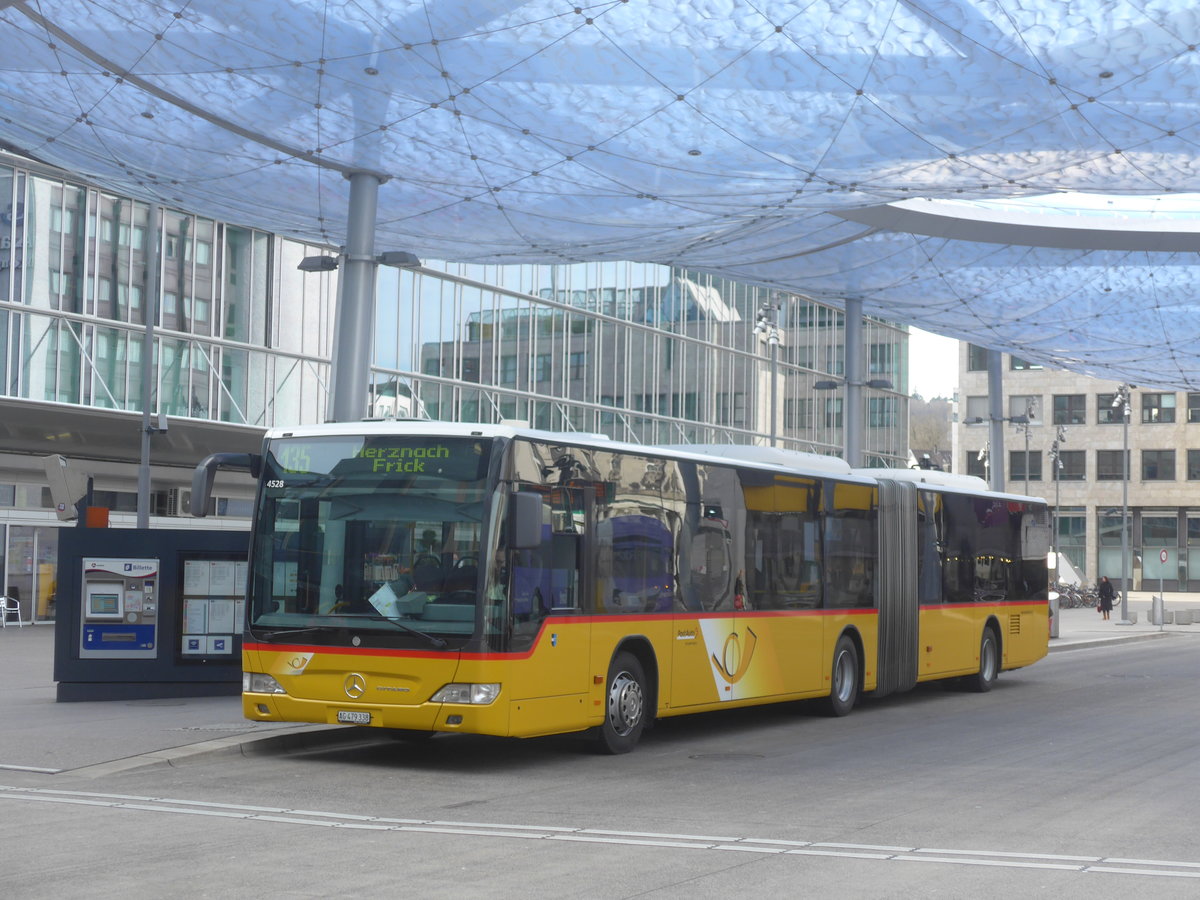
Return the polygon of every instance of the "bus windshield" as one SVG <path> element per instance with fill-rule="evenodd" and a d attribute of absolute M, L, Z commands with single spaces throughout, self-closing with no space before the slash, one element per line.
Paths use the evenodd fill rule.
<path fill-rule="evenodd" d="M 265 453 L 255 535 L 249 617 L 250 630 L 265 641 L 303 631 L 307 638 L 327 627 L 415 636 L 434 646 L 445 646 L 444 636 L 469 636 L 475 631 L 479 564 L 491 441 L 477 438 L 362 435 L 271 440 Z"/>

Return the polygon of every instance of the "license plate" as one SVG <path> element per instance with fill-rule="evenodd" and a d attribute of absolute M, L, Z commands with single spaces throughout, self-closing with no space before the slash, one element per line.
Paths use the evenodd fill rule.
<path fill-rule="evenodd" d="M 370 712 L 341 710 L 337 712 L 337 721 L 343 723 L 363 725 L 370 724 L 371 716 Z"/>

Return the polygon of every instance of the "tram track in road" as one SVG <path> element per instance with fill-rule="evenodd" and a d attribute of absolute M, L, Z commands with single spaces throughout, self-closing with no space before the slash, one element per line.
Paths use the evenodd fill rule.
<path fill-rule="evenodd" d="M 159 814 L 205 816 L 249 821 L 273 825 L 290 825 L 411 834 L 455 835 L 460 837 L 600 844 L 697 851 L 747 853 L 782 857 L 825 857 L 878 862 L 1052 870 L 1087 875 L 1119 875 L 1164 878 L 1200 879 L 1200 861 L 1178 861 L 1107 856 L 1031 853 L 993 849 L 964 849 L 893 845 L 879 845 L 817 840 L 808 841 L 744 836 L 717 836 L 601 829 L 576 826 L 555 826 L 391 817 L 280 807 L 235 804 L 139 795 L 75 791 L 0 785 L 0 801 L 60 804 Z"/>

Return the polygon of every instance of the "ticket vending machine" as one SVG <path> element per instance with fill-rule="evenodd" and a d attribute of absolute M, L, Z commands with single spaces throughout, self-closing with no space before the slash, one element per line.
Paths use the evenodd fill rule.
<path fill-rule="evenodd" d="M 82 602 L 79 658 L 134 659 L 157 657 L 157 625 L 159 559 L 85 558 L 82 564 Z"/>

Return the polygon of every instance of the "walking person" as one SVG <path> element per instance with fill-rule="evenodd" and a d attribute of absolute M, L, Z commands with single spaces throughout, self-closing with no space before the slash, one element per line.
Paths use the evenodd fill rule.
<path fill-rule="evenodd" d="M 1112 611 L 1115 594 L 1114 588 L 1107 576 L 1102 576 L 1101 580 L 1098 586 L 1098 595 L 1099 599 L 1098 608 L 1102 615 L 1104 620 L 1109 620 Z"/>

